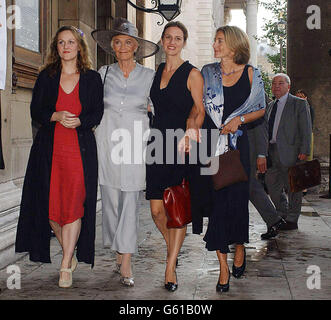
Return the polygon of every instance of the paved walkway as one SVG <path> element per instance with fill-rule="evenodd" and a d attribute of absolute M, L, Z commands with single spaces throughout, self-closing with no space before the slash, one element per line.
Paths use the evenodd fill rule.
<path fill-rule="evenodd" d="M 253 206 L 250 206 L 250 242 L 247 246 L 247 268 L 242 280 L 231 277 L 229 293 L 217 294 L 215 288 L 218 277 L 218 261 L 215 253 L 205 250 L 202 236 L 192 235 L 190 225 L 179 258 L 179 265 L 177 269 L 179 288 L 175 293 L 169 293 L 163 287 L 166 251 L 164 243 L 150 216 L 149 203 L 141 198 L 139 245 L 139 252 L 134 258 L 135 287 L 131 288 L 123 287 L 119 282 L 119 276 L 114 273 L 115 257 L 111 250 L 102 248 L 101 229 L 101 215 L 97 216 L 97 232 L 95 266 L 93 270 L 81 262 L 74 274 L 74 283 L 71 289 L 62 289 L 57 286 L 59 265 L 61 260 L 61 250 L 55 238 L 51 242 L 52 264 L 31 263 L 25 255 L 16 264 L 21 269 L 21 289 L 8 290 L 7 285 L 7 269 L 0 270 L 0 300 L 26 299 L 31 300 L 40 299 L 133 300 L 199 300 L 270 299 L 274 300 L 309 299 L 331 299 L 331 200 L 320 199 L 316 196 L 308 195 L 303 207 L 303 213 L 299 221 L 299 230 L 281 232 L 275 240 L 262 241 L 259 236 L 267 229 Z M 230 269 L 232 265 L 233 252 L 229 256 Z M 319 288 L 320 277 L 320 289 L 309 289 L 308 285 Z M 311 267 L 313 273 L 306 273 Z M 205 219 L 205 229 L 208 224 Z M 316 273 L 320 269 L 320 274 Z"/>

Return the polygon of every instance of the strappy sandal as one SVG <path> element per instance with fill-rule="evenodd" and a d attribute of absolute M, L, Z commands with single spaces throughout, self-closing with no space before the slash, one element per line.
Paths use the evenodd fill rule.
<path fill-rule="evenodd" d="M 116 266 L 114 270 L 113 269 L 114 273 L 116 273 L 120 274 L 120 272 L 121 264 L 116 263 Z"/>
<path fill-rule="evenodd" d="M 132 286 L 134 286 L 134 277 L 127 277 L 121 276 L 120 279 L 120 281 L 123 285 L 131 287 Z"/>

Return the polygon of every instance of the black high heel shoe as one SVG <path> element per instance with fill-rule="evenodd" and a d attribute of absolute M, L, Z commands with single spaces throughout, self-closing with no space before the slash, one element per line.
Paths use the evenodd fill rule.
<path fill-rule="evenodd" d="M 172 292 L 176 291 L 178 287 L 178 283 L 172 283 L 174 282 L 169 282 L 164 285 L 165 289 L 169 290 L 168 291 Z M 175 270 L 176 280 L 176 282 L 177 282 L 177 275 Z"/>
<path fill-rule="evenodd" d="M 219 292 L 228 292 L 229 290 L 229 283 L 231 275 L 229 268 L 228 267 L 229 277 L 228 275 L 228 280 L 226 284 L 220 284 L 218 279 L 218 281 L 216 287 L 216 291 Z"/>
<path fill-rule="evenodd" d="M 236 278 L 240 278 L 243 274 L 245 270 L 246 264 L 246 250 L 244 247 L 244 259 L 243 263 L 240 267 L 236 267 L 233 263 L 232 270 L 232 275 Z"/>

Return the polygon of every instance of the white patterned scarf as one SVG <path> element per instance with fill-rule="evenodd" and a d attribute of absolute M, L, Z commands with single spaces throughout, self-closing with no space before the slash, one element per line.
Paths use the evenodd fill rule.
<path fill-rule="evenodd" d="M 260 110 L 265 108 L 265 96 L 264 85 L 260 71 L 256 68 L 253 67 L 253 78 L 251 92 L 249 96 L 245 102 L 225 119 L 223 124 L 222 120 L 224 108 L 224 99 L 221 68 L 219 62 L 206 65 L 202 68 L 201 72 L 204 79 L 204 104 L 206 112 L 211 118 L 218 129 L 230 122 L 234 117 L 245 115 L 245 114 Z M 217 144 L 215 156 L 225 153 L 228 139 L 228 135 L 220 135 Z M 238 129 L 234 134 L 230 133 L 230 146 L 236 150 L 237 138 L 242 135 L 242 131 Z"/>

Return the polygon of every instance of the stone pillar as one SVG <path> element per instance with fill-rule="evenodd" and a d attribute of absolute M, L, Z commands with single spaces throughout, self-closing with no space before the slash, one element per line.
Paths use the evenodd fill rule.
<path fill-rule="evenodd" d="M 258 7 L 257 0 L 246 0 L 246 32 L 248 36 L 250 41 L 251 53 L 251 57 L 250 62 L 253 66 L 257 66 L 257 41 L 254 36 L 257 36 L 257 15 Z"/>
<path fill-rule="evenodd" d="M 228 25 L 232 18 L 231 8 L 227 7 L 225 7 L 224 10 L 224 25 Z"/>
<path fill-rule="evenodd" d="M 214 0 L 213 4 L 213 8 L 214 12 L 213 11 L 213 16 L 215 28 L 216 29 L 224 25 L 224 8 L 225 0 Z"/>
<path fill-rule="evenodd" d="M 330 40 L 331 28 L 330 20 L 331 12 L 330 2 L 323 0 L 292 0 L 288 2 L 288 19 L 287 58 L 287 70 L 292 82 L 291 93 L 295 93 L 296 89 L 302 89 L 307 92 L 308 97 L 315 111 L 314 132 L 314 156 L 320 159 L 327 161 L 329 152 L 329 135 L 331 132 L 331 92 L 330 88 L 331 78 L 331 44 Z"/>

